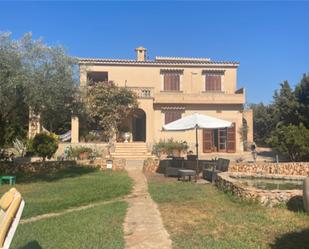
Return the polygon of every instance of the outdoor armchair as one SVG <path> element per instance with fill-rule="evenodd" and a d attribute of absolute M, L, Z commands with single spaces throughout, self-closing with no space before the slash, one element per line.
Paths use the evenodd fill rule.
<path fill-rule="evenodd" d="M 221 158 L 220 158 L 211 166 L 213 167 L 208 168 L 203 170 L 203 178 L 211 182 L 213 182 L 217 180 L 217 176 L 219 173 L 228 171 L 228 167 L 229 167 L 230 160 Z"/>
<path fill-rule="evenodd" d="M 0 249 L 9 249 L 10 245 L 19 222 L 21 217 L 24 206 L 24 201 L 21 195 L 15 188 L 11 188 L 9 191 L 4 194 L 0 200 Z"/>

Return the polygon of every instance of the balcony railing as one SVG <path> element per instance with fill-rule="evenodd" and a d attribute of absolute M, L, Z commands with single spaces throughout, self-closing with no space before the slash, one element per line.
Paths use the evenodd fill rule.
<path fill-rule="evenodd" d="M 230 94 L 221 92 L 216 92 L 210 93 L 212 92 L 190 93 L 180 93 L 174 92 L 176 93 L 168 92 L 159 92 L 155 94 L 154 102 L 160 104 L 158 103 L 165 104 L 170 103 L 181 104 L 179 103 L 186 104 L 244 104 L 245 102 L 245 96 L 244 92 L 242 93 L 239 92 Z"/>
<path fill-rule="evenodd" d="M 129 89 L 134 92 L 137 96 L 139 98 L 153 98 L 154 96 L 154 89 L 151 87 L 126 87 Z"/>

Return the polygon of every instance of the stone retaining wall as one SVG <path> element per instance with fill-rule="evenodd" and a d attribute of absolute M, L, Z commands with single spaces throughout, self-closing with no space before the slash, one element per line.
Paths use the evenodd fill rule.
<path fill-rule="evenodd" d="M 292 175 L 296 175 L 307 176 L 309 175 L 309 162 L 293 162 L 279 163 L 263 162 L 251 163 L 243 162 L 241 163 L 231 163 L 229 167 L 229 171 L 234 172 L 258 173 L 267 174 Z"/>
<path fill-rule="evenodd" d="M 24 174 L 31 173 L 38 173 L 42 174 L 47 173 L 53 171 L 60 170 L 64 169 L 68 167 L 77 166 L 93 168 L 98 168 L 102 170 L 106 170 L 107 166 L 106 159 L 97 159 L 95 160 L 89 160 L 67 161 L 62 161 L 28 162 L 21 163 L 5 162 L 0 162 L 0 174 L 9 174 L 26 173 Z M 119 171 L 124 170 L 125 166 L 125 159 L 114 159 L 113 162 L 113 166 L 112 171 Z"/>
<path fill-rule="evenodd" d="M 75 166 L 77 165 L 75 161 L 47 161 L 45 162 L 34 162 L 18 163 L 18 164 L 11 162 L 0 162 L 0 173 L 3 174 L 7 174 L 26 173 L 46 173 L 51 171 L 64 169 L 71 166 Z"/>
<path fill-rule="evenodd" d="M 269 175 L 251 174 L 246 173 L 226 172 L 222 173 L 218 174 L 218 178 L 216 183 L 219 189 L 230 192 L 239 197 L 242 198 L 255 200 L 259 202 L 264 206 L 272 207 L 281 204 L 286 204 L 296 197 L 298 198 L 302 196 L 302 190 L 267 190 L 259 189 L 242 185 L 236 178 L 245 177 L 265 178 L 274 179 L 298 180 L 302 180 L 305 177 L 296 176 Z"/>
<path fill-rule="evenodd" d="M 143 172 L 155 173 L 157 172 L 159 167 L 160 161 L 158 158 L 149 158 L 145 160 L 144 161 L 143 168 Z"/>

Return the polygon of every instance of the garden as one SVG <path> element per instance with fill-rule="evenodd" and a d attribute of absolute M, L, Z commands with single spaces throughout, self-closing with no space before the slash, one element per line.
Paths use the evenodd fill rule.
<path fill-rule="evenodd" d="M 127 205 L 123 197 L 130 193 L 132 186 L 132 182 L 125 172 L 103 172 L 97 169 L 67 164 L 65 168 L 56 170 L 52 168 L 42 173 L 30 173 L 23 177 L 22 175 L 17 177 L 17 184 L 14 186 L 21 192 L 26 204 L 20 224 L 13 240 L 11 248 L 27 248 L 31 249 L 44 248 L 123 248 L 124 244 L 122 224 L 126 213 Z M 0 193 L 1 195 L 11 187 L 5 184 L 1 189 Z"/>
<path fill-rule="evenodd" d="M 303 211 L 296 210 L 292 207 L 280 206 L 272 208 L 266 208 L 253 201 L 247 201 L 221 191 L 211 184 L 199 184 L 184 182 L 178 182 L 171 178 L 165 178 L 161 175 L 147 174 L 147 178 L 149 183 L 149 191 L 153 199 L 158 204 L 164 225 L 169 233 L 173 242 L 173 248 L 216 249 L 233 248 L 238 249 L 242 248 L 247 249 L 251 248 L 276 249 L 285 249 L 308 248 L 309 240 L 309 216 Z"/>

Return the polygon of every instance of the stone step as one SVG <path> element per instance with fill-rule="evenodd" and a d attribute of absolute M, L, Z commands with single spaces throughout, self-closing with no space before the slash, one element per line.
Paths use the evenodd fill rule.
<path fill-rule="evenodd" d="M 146 146 L 146 143 L 140 142 L 142 143 L 136 142 L 130 142 L 126 143 L 116 143 L 115 146 Z"/>
<path fill-rule="evenodd" d="M 152 156 L 135 156 L 131 155 L 133 156 L 117 156 L 112 158 L 116 159 L 120 159 L 133 160 L 144 160 L 149 158 L 150 157 Z"/>
<path fill-rule="evenodd" d="M 128 148 L 124 147 L 115 147 L 115 150 L 121 151 L 130 150 L 135 150 L 133 151 L 137 150 L 141 151 L 139 150 L 144 150 L 148 151 L 148 148 L 144 147 L 137 147 L 139 148 L 135 147 L 126 147 Z"/>
<path fill-rule="evenodd" d="M 110 154 L 114 157 L 118 157 L 123 156 L 121 157 L 130 156 L 151 156 L 151 153 L 112 153 Z"/>
<path fill-rule="evenodd" d="M 141 167 L 142 169 L 144 162 L 144 160 L 132 159 L 128 160 L 126 160 L 126 167 Z"/>

